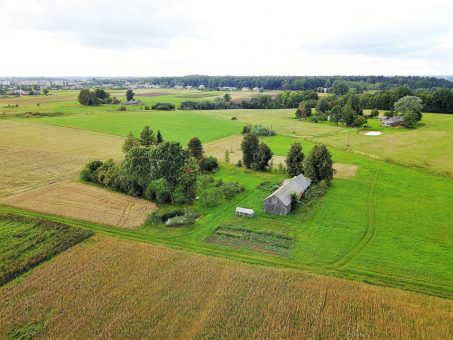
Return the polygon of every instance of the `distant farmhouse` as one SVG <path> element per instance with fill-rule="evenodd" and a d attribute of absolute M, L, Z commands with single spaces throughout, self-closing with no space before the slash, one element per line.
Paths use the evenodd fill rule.
<path fill-rule="evenodd" d="M 291 211 L 291 196 L 294 192 L 298 198 L 301 198 L 306 190 L 311 184 L 311 180 L 301 174 L 290 179 L 284 181 L 282 186 L 280 187 L 264 200 L 264 210 L 269 213 L 273 214 L 282 215 L 288 215 Z"/>
<path fill-rule="evenodd" d="M 381 125 L 385 127 L 390 127 L 399 126 L 403 124 L 404 120 L 402 116 L 396 116 L 388 118 L 384 116 L 380 116 L 379 118 L 381 122 Z"/>

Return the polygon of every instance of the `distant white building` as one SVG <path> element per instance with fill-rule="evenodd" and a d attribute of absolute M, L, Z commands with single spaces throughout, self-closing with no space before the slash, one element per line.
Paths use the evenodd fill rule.
<path fill-rule="evenodd" d="M 194 88 L 191 86 L 186 86 L 187 91 L 188 90 L 192 90 Z"/>
<path fill-rule="evenodd" d="M 174 88 L 175 89 L 183 89 L 184 87 L 179 85 L 175 85 Z"/>
<path fill-rule="evenodd" d="M 242 91 L 250 91 L 250 88 L 248 87 L 242 87 Z"/>
<path fill-rule="evenodd" d="M 254 86 L 253 91 L 259 92 L 260 88 L 259 90 L 259 87 L 255 87 Z"/>
<path fill-rule="evenodd" d="M 205 90 L 205 85 L 199 85 L 198 88 L 200 90 Z"/>

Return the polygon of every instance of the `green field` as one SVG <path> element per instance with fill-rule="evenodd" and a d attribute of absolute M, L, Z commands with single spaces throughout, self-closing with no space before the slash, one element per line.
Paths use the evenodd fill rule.
<path fill-rule="evenodd" d="M 197 136 L 204 142 L 210 141 L 241 132 L 242 126 L 239 122 L 224 119 L 211 115 L 205 115 L 201 113 L 192 111 L 143 111 L 141 112 L 128 112 L 124 113 L 116 112 L 72 115 L 60 117 L 55 117 L 39 118 L 39 122 L 44 123 L 76 128 L 117 135 L 126 136 L 131 130 L 137 137 L 144 126 L 149 125 L 155 132 L 159 129 L 166 140 L 173 140 L 181 142 L 185 145 L 192 137 Z"/>

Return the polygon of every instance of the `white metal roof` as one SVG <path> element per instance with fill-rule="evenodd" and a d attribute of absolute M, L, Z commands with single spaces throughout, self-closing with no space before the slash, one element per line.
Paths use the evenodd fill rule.
<path fill-rule="evenodd" d="M 240 207 L 237 207 L 236 209 L 236 213 L 240 213 L 249 215 L 253 215 L 255 213 L 253 209 L 244 208 Z"/>

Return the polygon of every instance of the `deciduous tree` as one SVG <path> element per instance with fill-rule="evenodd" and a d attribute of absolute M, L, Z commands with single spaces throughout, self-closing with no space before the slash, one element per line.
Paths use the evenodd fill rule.
<path fill-rule="evenodd" d="M 286 161 L 288 174 L 293 177 L 303 173 L 304 169 L 303 170 L 303 165 L 304 155 L 302 151 L 302 147 L 300 143 L 296 142 L 292 144 L 287 156 Z"/>
<path fill-rule="evenodd" d="M 311 179 L 312 183 L 316 184 L 323 180 L 324 180 L 328 183 L 332 182 L 334 172 L 333 167 L 333 163 L 332 158 L 330 153 L 324 145 L 315 145 L 311 151 L 309 155 L 304 162 L 304 172 L 305 176 Z"/>
<path fill-rule="evenodd" d="M 243 153 L 243 161 L 244 165 L 248 168 L 252 168 L 251 167 L 254 161 L 254 155 L 257 149 L 259 144 L 259 140 L 257 136 L 251 133 L 247 133 L 244 137 L 244 138 L 241 144 L 241 148 Z"/>

